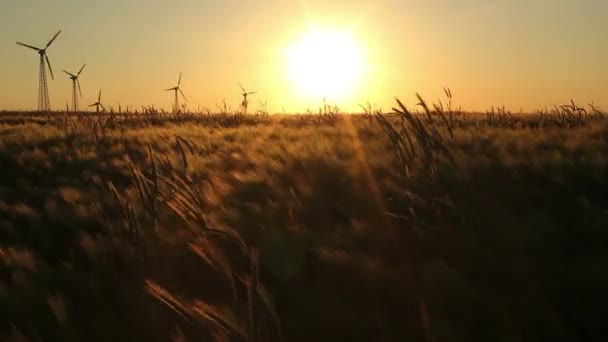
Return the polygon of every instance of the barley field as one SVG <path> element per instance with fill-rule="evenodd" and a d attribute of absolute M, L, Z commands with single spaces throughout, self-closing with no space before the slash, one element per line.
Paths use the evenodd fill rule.
<path fill-rule="evenodd" d="M 166 113 L 150 107 L 128 112 L 70 113 L 0 112 L 0 335 L 7 341 L 542 341 L 594 341 L 603 332 L 605 306 L 600 304 L 608 284 L 608 122 L 600 109 L 573 103 L 529 114 L 514 114 L 501 107 L 482 113 L 469 113 L 453 108 L 448 89 L 443 103 L 395 104 L 394 110 L 382 112 L 369 106 L 359 115 L 342 114 L 332 106 L 298 115 L 246 114 L 231 111 Z"/>

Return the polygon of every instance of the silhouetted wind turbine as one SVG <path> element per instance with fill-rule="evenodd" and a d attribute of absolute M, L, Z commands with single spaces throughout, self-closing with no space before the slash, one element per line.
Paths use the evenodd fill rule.
<path fill-rule="evenodd" d="M 70 78 L 72 81 L 73 85 L 72 89 L 73 103 L 73 111 L 76 112 L 79 110 L 78 106 L 78 102 L 77 85 L 78 87 L 78 93 L 82 96 L 81 88 L 79 80 L 79 77 L 86 65 L 85 63 L 81 68 L 76 75 L 64 70 L 63 71 L 70 76 Z"/>
<path fill-rule="evenodd" d="M 48 65 L 49 70 L 52 78 L 54 81 L 54 77 L 51 65 L 48 56 L 46 52 L 49 47 L 61 32 L 60 29 L 47 44 L 44 48 L 39 48 L 26 44 L 20 42 L 16 42 L 17 44 L 37 51 L 40 56 L 39 75 L 39 90 L 38 107 L 39 111 L 50 111 L 50 102 L 46 74 L 46 66 Z"/>
<path fill-rule="evenodd" d="M 96 107 L 96 112 L 99 113 L 99 108 L 101 107 L 105 112 L 105 108 L 101 102 L 101 89 L 100 89 L 97 102 L 93 104 L 89 105 L 89 107 Z"/>
<path fill-rule="evenodd" d="M 164 89 L 167 91 L 174 91 L 174 113 L 180 112 L 179 111 L 179 103 L 178 90 L 180 94 L 181 94 L 185 101 L 187 101 L 187 99 L 182 91 L 180 87 L 182 75 L 181 71 L 179 77 L 177 86 L 172 88 Z"/>
<path fill-rule="evenodd" d="M 245 113 L 246 114 L 248 106 L 248 102 L 249 104 L 247 97 L 250 95 L 258 93 L 255 91 L 251 92 L 247 92 L 242 85 L 242 84 L 239 83 L 239 85 L 241 89 L 243 92 L 242 94 L 243 98 L 242 103 L 243 113 Z"/>

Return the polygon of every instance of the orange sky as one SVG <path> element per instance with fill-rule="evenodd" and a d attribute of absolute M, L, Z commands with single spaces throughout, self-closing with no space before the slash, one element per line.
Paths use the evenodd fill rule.
<path fill-rule="evenodd" d="M 184 72 L 183 87 L 190 108 L 201 106 L 213 108 L 224 99 L 233 108 L 240 103 L 239 82 L 258 93 L 251 98 L 252 109 L 256 108 L 259 100 L 267 101 L 271 111 L 302 111 L 309 105 L 316 108 L 322 101 L 299 95 L 286 67 L 286 50 L 313 26 L 348 32 L 356 38 L 365 56 L 367 73 L 341 105 L 347 109 L 356 108 L 357 103 L 374 102 L 388 110 L 396 95 L 411 104 L 417 91 L 432 101 L 440 96 L 443 86 L 451 87 L 457 103 L 468 109 L 479 110 L 503 104 L 514 110 L 529 110 L 573 100 L 583 103 L 592 101 L 608 107 L 608 44 L 606 40 L 608 2 L 603 0 L 442 0 L 331 1 L 227 0 L 213 2 L 190 0 L 175 1 L 147 0 L 85 2 L 74 0 L 40 1 L 8 1 L 1 5 L 0 18 L 3 28 L 0 32 L 0 109 L 35 109 L 37 101 L 38 77 L 38 57 L 35 52 L 16 45 L 15 41 L 43 46 L 58 29 L 64 30 L 48 52 L 57 78 L 49 84 L 52 108 L 62 109 L 70 98 L 71 82 L 60 70 L 76 71 L 84 63 L 88 63 L 81 79 L 84 94 L 81 104 L 94 103 L 98 88 L 103 88 L 105 105 L 153 105 L 170 109 L 173 97 L 162 89 L 174 86 L 180 71 Z"/>

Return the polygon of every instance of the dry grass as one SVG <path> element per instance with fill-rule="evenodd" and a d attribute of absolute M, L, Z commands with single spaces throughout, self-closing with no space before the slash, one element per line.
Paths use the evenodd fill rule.
<path fill-rule="evenodd" d="M 445 88 L 446 100 L 431 106 L 420 96 L 412 110 L 399 101 L 391 114 L 367 107 L 365 115 L 342 115 L 337 107 L 326 105 L 317 112 L 291 116 L 269 115 L 264 109 L 248 116 L 220 105 L 218 114 L 209 111 L 168 114 L 150 107 L 128 113 L 70 114 L 0 113 L 0 162 L 4 169 L 0 189 L 0 333 L 11 340 L 176 340 L 256 341 L 419 340 L 427 341 L 516 340 L 572 340 L 597 338 L 603 325 L 596 300 L 608 283 L 605 261 L 608 177 L 608 123 L 595 105 L 584 109 L 574 103 L 529 115 L 513 114 L 502 108 L 479 114 L 467 113 L 452 105 L 452 92 Z"/>

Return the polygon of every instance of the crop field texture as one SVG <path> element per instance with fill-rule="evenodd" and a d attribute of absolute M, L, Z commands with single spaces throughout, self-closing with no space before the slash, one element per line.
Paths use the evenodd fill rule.
<path fill-rule="evenodd" d="M 602 301 L 608 284 L 608 121 L 598 108 L 573 104 L 529 114 L 513 114 L 502 108 L 475 114 L 452 108 L 449 90 L 443 103 L 406 106 L 397 101 L 392 112 L 367 107 L 362 115 L 346 115 L 331 107 L 300 115 L 271 115 L 262 111 L 246 115 L 232 111 L 168 114 L 148 107 L 137 112 L 67 113 L 0 112 L 0 335 L 9 341 L 568 341 L 596 340 L 605 325 Z"/>

